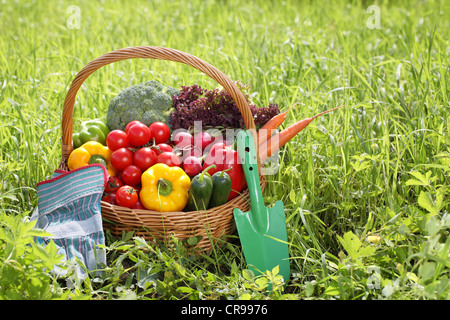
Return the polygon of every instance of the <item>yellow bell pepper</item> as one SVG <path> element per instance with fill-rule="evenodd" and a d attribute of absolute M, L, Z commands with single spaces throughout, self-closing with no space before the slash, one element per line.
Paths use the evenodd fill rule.
<path fill-rule="evenodd" d="M 68 161 L 68 166 L 70 170 L 72 170 L 80 168 L 90 164 L 97 163 L 103 164 L 106 168 L 110 176 L 114 176 L 117 174 L 117 170 L 113 167 L 111 163 L 111 159 L 112 151 L 107 147 L 98 142 L 94 141 L 88 141 L 82 145 L 78 148 L 74 149 L 69 156 Z"/>
<path fill-rule="evenodd" d="M 141 179 L 142 187 L 140 193 L 140 200 L 144 207 L 150 210 L 168 212 L 180 211 L 186 206 L 188 199 L 188 193 L 191 181 L 188 175 L 179 167 L 169 167 L 168 165 L 161 163 L 157 163 L 148 169 L 142 174 Z"/>

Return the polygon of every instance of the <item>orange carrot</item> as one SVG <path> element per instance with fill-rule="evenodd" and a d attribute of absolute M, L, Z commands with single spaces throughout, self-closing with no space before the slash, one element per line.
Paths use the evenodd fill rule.
<path fill-rule="evenodd" d="M 316 115 L 312 117 L 301 120 L 291 125 L 282 131 L 274 135 L 264 143 L 259 144 L 259 150 L 261 164 L 264 161 L 280 148 L 283 146 L 297 134 L 311 123 L 313 120 L 322 115 L 342 107 L 344 106 L 340 106 L 323 112 Z"/>
<path fill-rule="evenodd" d="M 269 139 L 272 134 L 281 124 L 286 119 L 287 115 L 287 114 L 294 106 L 298 104 L 298 102 L 297 102 L 284 112 L 277 115 L 273 117 L 265 124 L 258 130 L 258 144 L 260 144 L 264 142 L 268 139 Z"/>

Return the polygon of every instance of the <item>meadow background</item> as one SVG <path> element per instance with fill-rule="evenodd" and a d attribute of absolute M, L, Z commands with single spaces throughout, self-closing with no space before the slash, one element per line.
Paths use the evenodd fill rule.
<path fill-rule="evenodd" d="M 7 299 L 323 299 L 450 299 L 449 236 L 450 96 L 450 1 L 236 1 L 207 0 L 175 1 L 26 1 L 0 0 L 0 9 L 0 297 Z M 101 54 L 120 48 L 141 45 L 165 46 L 191 53 L 216 66 L 231 78 L 251 85 L 254 100 L 261 106 L 276 102 L 283 111 L 298 101 L 296 109 L 287 116 L 286 125 L 339 105 L 347 106 L 318 119 L 282 149 L 278 174 L 271 176 L 264 194 L 267 206 L 279 199 L 285 203 L 292 275 L 285 285 L 272 272 L 257 280 L 247 272 L 239 242 L 233 241 L 204 256 L 191 258 L 180 243 L 175 252 L 150 246 L 132 234 L 107 239 L 108 264 L 101 275 L 91 275 L 84 281 L 72 280 L 72 287 L 48 272 L 59 259 L 51 247 L 45 249 L 34 244 L 32 224 L 27 219 L 37 204 L 36 183 L 50 177 L 60 161 L 61 114 L 64 98 L 71 81 L 82 67 Z M 198 84 L 206 88 L 217 87 L 215 82 L 193 68 L 172 62 L 144 60 L 128 60 L 106 66 L 92 75 L 79 91 L 74 111 L 75 121 L 103 116 L 111 98 L 130 85 L 153 79 L 172 86 Z M 268 281 L 274 285 L 266 293 Z"/>

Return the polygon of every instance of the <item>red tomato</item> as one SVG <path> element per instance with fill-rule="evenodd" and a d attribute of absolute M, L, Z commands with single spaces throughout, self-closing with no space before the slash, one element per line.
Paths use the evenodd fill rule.
<path fill-rule="evenodd" d="M 111 159 L 111 163 L 116 169 L 120 171 L 124 169 L 128 166 L 132 164 L 133 164 L 133 153 L 132 151 L 128 149 L 123 147 L 116 150 L 112 152 Z"/>
<path fill-rule="evenodd" d="M 127 185 L 123 185 L 125 186 L 120 187 L 116 193 L 116 201 L 119 206 L 129 207 L 130 208 L 136 204 L 138 200 L 138 194 L 136 190 L 132 187 Z"/>
<path fill-rule="evenodd" d="M 195 135 L 194 140 L 194 145 L 202 149 L 203 150 L 214 141 L 214 137 L 210 134 L 207 132 L 202 131 Z"/>
<path fill-rule="evenodd" d="M 112 130 L 108 135 L 106 141 L 108 148 L 113 151 L 123 147 L 127 147 L 129 143 L 129 139 L 127 133 L 121 130 Z"/>
<path fill-rule="evenodd" d="M 143 123 L 137 120 L 132 120 L 134 121 L 129 122 L 126 126 L 124 131 L 128 134 L 129 128 L 135 124 L 141 124 Z"/>
<path fill-rule="evenodd" d="M 188 132 L 183 131 L 176 133 L 173 139 L 174 142 L 176 146 L 177 147 L 181 149 L 194 145 L 194 137 Z"/>
<path fill-rule="evenodd" d="M 198 174 L 202 171 L 202 164 L 200 159 L 194 156 L 188 156 L 183 162 L 183 170 L 191 177 L 192 177 Z"/>
<path fill-rule="evenodd" d="M 136 147 L 142 146 L 150 141 L 152 137 L 152 134 L 149 128 L 145 125 L 141 123 L 139 123 L 132 125 L 128 130 L 128 135 L 130 144 Z"/>
<path fill-rule="evenodd" d="M 155 150 L 156 154 L 159 155 L 164 152 L 173 152 L 173 148 L 169 145 L 165 143 L 159 143 L 161 144 L 157 144 Z"/>
<path fill-rule="evenodd" d="M 119 177 L 114 176 L 110 176 L 105 186 L 105 191 L 103 192 L 107 193 L 107 194 L 116 192 L 122 185 L 123 187 L 123 183 Z"/>
<path fill-rule="evenodd" d="M 174 166 L 182 167 L 181 166 L 181 161 L 179 157 L 173 152 L 164 152 L 159 155 L 158 154 L 157 163 L 163 163 L 171 167 Z"/>
<path fill-rule="evenodd" d="M 128 165 L 121 173 L 121 178 L 125 184 L 129 185 L 130 186 L 134 186 L 140 183 L 141 181 L 141 177 L 142 173 L 141 169 L 134 165 Z"/>
<path fill-rule="evenodd" d="M 157 155 L 155 150 L 149 147 L 145 147 L 138 149 L 134 154 L 133 163 L 143 171 L 147 170 L 147 169 L 155 164 L 157 160 Z"/>
<path fill-rule="evenodd" d="M 116 193 L 110 193 L 102 197 L 102 201 L 108 202 L 109 203 L 115 205 L 117 204 L 116 199 Z"/>
<path fill-rule="evenodd" d="M 165 123 L 161 122 L 153 122 L 149 127 L 152 137 L 155 141 L 156 144 L 164 143 L 168 141 L 170 137 L 170 130 L 168 126 Z"/>

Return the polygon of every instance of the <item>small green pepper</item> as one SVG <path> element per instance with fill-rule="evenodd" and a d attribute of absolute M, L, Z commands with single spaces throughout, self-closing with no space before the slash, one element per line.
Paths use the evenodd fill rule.
<path fill-rule="evenodd" d="M 106 137 L 109 133 L 110 131 L 105 122 L 100 119 L 94 119 L 92 120 L 88 120 L 83 122 L 82 126 L 87 127 L 96 126 L 100 128 L 105 136 Z"/>
<path fill-rule="evenodd" d="M 99 119 L 94 119 L 96 120 L 91 120 L 85 121 L 81 124 L 81 128 L 80 132 L 74 133 L 72 137 L 73 145 L 75 149 L 79 147 L 83 144 L 89 141 L 95 141 L 101 143 L 102 145 L 106 145 L 106 138 L 109 133 L 109 130 L 105 123 Z"/>
<path fill-rule="evenodd" d="M 225 172 L 232 168 L 223 171 L 219 171 L 213 174 L 211 178 L 213 185 L 213 191 L 210 199 L 209 208 L 213 208 L 214 207 L 219 206 L 227 202 L 232 186 L 232 182 L 230 176 Z"/>
<path fill-rule="evenodd" d="M 78 148 L 83 144 L 80 137 L 80 133 L 76 132 L 78 133 L 73 133 L 72 138 L 73 144 L 73 148 L 76 149 Z"/>
<path fill-rule="evenodd" d="M 207 172 L 211 167 L 216 167 L 213 165 L 204 170 L 193 178 L 191 182 L 188 196 L 188 200 L 185 209 L 187 211 L 207 210 L 208 208 L 213 189 L 213 185 L 211 177 Z"/>

